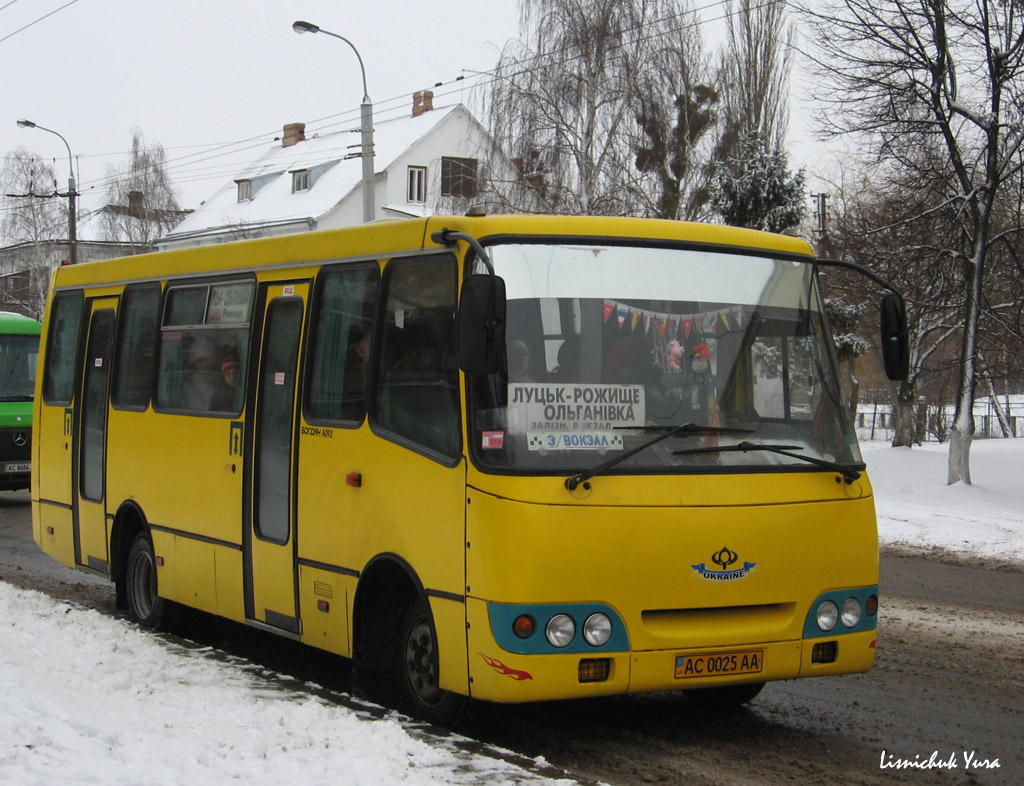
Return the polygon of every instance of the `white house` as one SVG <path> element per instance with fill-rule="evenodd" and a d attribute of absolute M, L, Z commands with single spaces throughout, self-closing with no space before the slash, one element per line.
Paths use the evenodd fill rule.
<path fill-rule="evenodd" d="M 303 123 L 286 124 L 281 142 L 270 148 L 154 245 L 160 250 L 353 225 L 363 222 L 359 128 L 307 137 Z M 474 203 L 494 207 L 486 190 L 490 167 L 502 167 L 501 179 L 514 177 L 514 169 L 495 153 L 490 135 L 463 105 L 434 108 L 431 91 L 416 92 L 411 112 L 399 118 L 374 120 L 375 219 L 464 212 Z"/>

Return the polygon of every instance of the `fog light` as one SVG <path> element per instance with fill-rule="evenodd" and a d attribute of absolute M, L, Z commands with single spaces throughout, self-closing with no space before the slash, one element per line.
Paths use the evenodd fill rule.
<path fill-rule="evenodd" d="M 612 631 L 612 625 L 608 616 L 603 613 L 598 612 L 590 615 L 585 621 L 583 629 L 583 636 L 587 643 L 595 647 L 600 647 L 607 643 L 610 638 Z"/>
<path fill-rule="evenodd" d="M 816 619 L 818 627 L 823 631 L 827 632 L 832 630 L 837 625 L 839 614 L 837 605 L 832 600 L 826 600 L 819 605 L 816 614 Z"/>
<path fill-rule="evenodd" d="M 610 675 L 610 669 L 611 659 L 605 658 L 597 659 L 581 659 L 578 668 L 578 680 L 581 683 L 594 682 L 602 682 L 607 681 Z"/>
<path fill-rule="evenodd" d="M 813 645 L 811 660 L 812 663 L 832 663 L 836 661 L 838 652 L 838 646 L 837 642 L 822 642 Z"/>
<path fill-rule="evenodd" d="M 568 645 L 574 637 L 575 633 L 575 624 L 571 617 L 565 614 L 557 614 L 549 620 L 546 626 L 545 634 L 548 641 L 551 645 L 557 648 L 562 648 Z"/>
<path fill-rule="evenodd" d="M 841 619 L 844 626 L 848 628 L 852 628 L 858 624 L 861 618 L 862 611 L 860 603 L 856 598 L 850 597 L 844 602 L 842 610 Z"/>

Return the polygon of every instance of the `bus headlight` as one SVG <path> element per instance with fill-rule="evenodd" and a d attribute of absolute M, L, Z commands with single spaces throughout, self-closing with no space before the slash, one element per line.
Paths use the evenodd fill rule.
<path fill-rule="evenodd" d="M 595 647 L 600 647 L 607 643 L 611 636 L 612 630 L 612 625 L 608 616 L 603 613 L 597 612 L 589 616 L 584 623 L 583 632 L 583 636 L 587 643 Z"/>
<path fill-rule="evenodd" d="M 818 627 L 823 631 L 830 631 L 837 625 L 839 614 L 837 604 L 830 600 L 826 600 L 819 605 L 816 614 L 816 619 Z"/>
<path fill-rule="evenodd" d="M 841 616 L 841 620 L 845 627 L 851 628 L 858 624 L 861 618 L 862 611 L 860 603 L 856 598 L 850 597 L 844 602 Z"/>
<path fill-rule="evenodd" d="M 557 648 L 561 648 L 566 646 L 571 642 L 575 635 L 575 624 L 572 618 L 565 614 L 557 614 L 549 620 L 544 631 L 548 642 L 553 646 Z"/>

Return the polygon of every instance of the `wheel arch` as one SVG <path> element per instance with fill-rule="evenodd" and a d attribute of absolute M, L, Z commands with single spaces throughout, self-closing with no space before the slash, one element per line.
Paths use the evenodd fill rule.
<path fill-rule="evenodd" d="M 352 653 L 357 689 L 366 696 L 393 706 L 396 696 L 393 676 L 390 672 L 391 659 L 388 654 L 393 646 L 396 633 L 396 621 L 404 609 L 418 597 L 427 597 L 422 583 L 413 567 L 399 555 L 392 553 L 382 553 L 372 558 L 360 573 L 353 604 L 352 619 Z"/>
<path fill-rule="evenodd" d="M 149 529 L 148 521 L 140 506 L 134 500 L 127 500 L 121 504 L 114 516 L 110 538 L 110 578 L 114 581 L 116 589 L 116 604 L 119 609 L 127 609 L 127 598 L 125 592 L 125 577 L 129 552 L 133 542 L 139 533 Z"/>

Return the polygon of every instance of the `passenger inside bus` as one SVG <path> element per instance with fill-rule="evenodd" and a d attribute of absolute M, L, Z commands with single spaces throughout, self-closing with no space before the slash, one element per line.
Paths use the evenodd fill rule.
<path fill-rule="evenodd" d="M 216 390 L 212 395 L 210 401 L 210 408 L 215 411 L 232 412 L 239 410 L 241 389 L 239 384 L 240 378 L 240 362 L 238 352 L 232 349 L 227 352 L 221 364 L 221 380 Z"/>
<path fill-rule="evenodd" d="M 186 409 L 201 410 L 211 410 L 211 399 L 217 390 L 220 379 L 220 371 L 217 367 L 215 349 L 206 337 L 197 337 L 190 346 L 187 352 L 187 368 L 183 376 L 182 404 Z"/>

